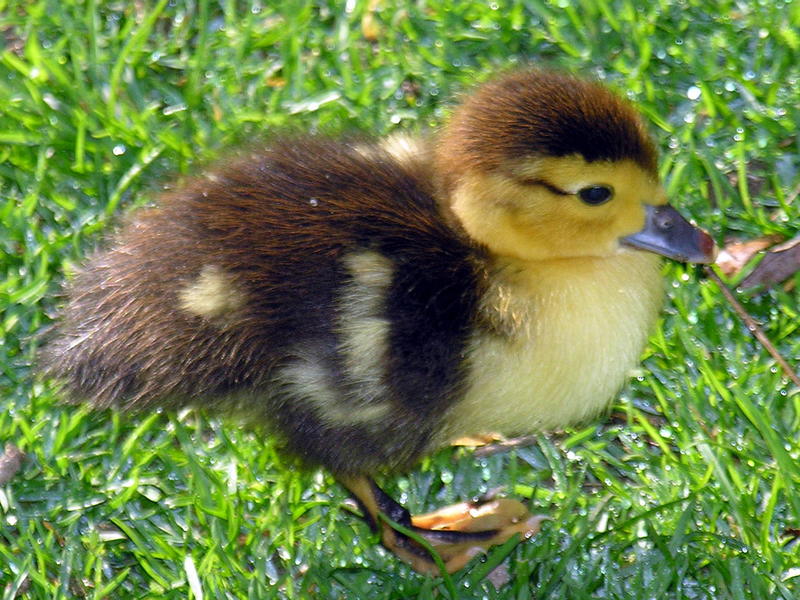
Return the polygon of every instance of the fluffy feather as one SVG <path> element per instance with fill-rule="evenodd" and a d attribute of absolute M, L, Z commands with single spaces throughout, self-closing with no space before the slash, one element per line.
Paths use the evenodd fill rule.
<path fill-rule="evenodd" d="M 292 451 L 341 475 L 369 473 L 383 467 L 406 467 L 450 436 L 498 429 L 509 433 L 559 426 L 595 415 L 608 404 L 641 351 L 660 304 L 659 260 L 654 255 L 621 247 L 619 239 L 643 227 L 646 207 L 666 202 L 655 175 L 655 152 L 632 108 L 602 87 L 554 73 L 526 70 L 484 85 L 457 110 L 449 126 L 432 142 L 408 139 L 336 141 L 316 138 L 287 139 L 222 165 L 159 199 L 156 208 L 139 212 L 71 282 L 57 338 L 47 347 L 49 369 L 74 400 L 133 409 L 189 405 L 242 410 L 281 433 Z M 613 190 L 613 199 L 601 206 L 588 206 L 578 197 L 581 187 L 599 183 Z"/>

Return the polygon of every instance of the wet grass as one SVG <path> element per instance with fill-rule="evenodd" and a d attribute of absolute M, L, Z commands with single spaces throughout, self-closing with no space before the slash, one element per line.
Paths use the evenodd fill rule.
<path fill-rule="evenodd" d="M 103 238 L 119 214 L 150 199 L 161 182 L 210 160 L 228 146 L 288 129 L 385 132 L 435 127 L 447 114 L 449 97 L 496 70 L 518 62 L 544 62 L 601 77 L 638 103 L 651 122 L 663 155 L 663 175 L 673 200 L 722 241 L 729 235 L 796 234 L 800 217 L 800 34 L 800 2 L 656 1 L 647 6 L 628 0 L 402 3 L 385 0 L 374 13 L 367 2 L 138 2 L 8 0 L 0 3 L 0 171 L 0 442 L 13 442 L 28 454 L 22 469 L 0 492 L 0 592 L 3 598 L 451 598 L 602 598 L 797 598 L 800 592 L 800 396 L 738 322 L 715 288 L 692 269 L 669 265 L 670 294 L 661 329 L 653 336 L 642 369 L 625 390 L 609 419 L 539 439 L 535 445 L 482 459 L 462 450 L 444 450 L 407 475 L 384 483 L 413 510 L 424 510 L 500 486 L 552 517 L 536 540 L 514 548 L 504 546 L 447 582 L 417 576 L 376 547 L 366 526 L 350 515 L 341 489 L 325 474 L 296 471 L 262 435 L 192 413 L 129 418 L 61 406 L 53 390 L 30 377 L 37 334 L 52 321 L 63 274 Z M 787 359 L 800 363 L 797 275 L 791 285 L 743 299 Z M 510 581 L 497 591 L 483 575 L 506 556 Z"/>

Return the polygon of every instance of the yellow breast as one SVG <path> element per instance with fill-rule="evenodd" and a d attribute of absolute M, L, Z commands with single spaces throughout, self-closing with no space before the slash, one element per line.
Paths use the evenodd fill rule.
<path fill-rule="evenodd" d="M 454 406 L 448 432 L 451 437 L 484 432 L 498 432 L 510 435 L 561 427 L 594 416 L 607 407 L 638 360 L 662 302 L 662 283 L 659 258 L 649 253 L 623 251 L 610 258 L 566 259 L 540 263 L 522 269 L 502 268 L 493 279 L 482 306 L 483 316 L 494 325 L 491 333 L 484 329 L 473 337 L 469 359 L 468 388 L 463 400 Z"/>

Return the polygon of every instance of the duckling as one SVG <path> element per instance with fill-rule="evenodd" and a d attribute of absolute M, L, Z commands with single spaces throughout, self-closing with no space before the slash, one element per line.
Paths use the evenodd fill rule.
<path fill-rule="evenodd" d="M 101 407 L 143 410 L 196 406 L 245 417 L 268 426 L 304 462 L 329 469 L 354 496 L 385 546 L 425 574 L 439 571 L 424 547 L 394 530 L 390 519 L 430 541 L 450 572 L 460 569 L 477 553 L 512 536 L 530 537 L 539 523 L 517 500 L 496 499 L 479 506 L 468 503 L 413 517 L 373 482 L 375 474 L 411 468 L 423 456 L 459 436 L 490 431 L 513 435 L 557 428 L 596 417 L 607 407 L 641 354 L 662 302 L 661 255 L 682 261 L 711 262 L 715 253 L 713 240 L 671 208 L 658 181 L 656 151 L 635 109 L 601 85 L 558 72 L 526 69 L 507 73 L 480 86 L 455 109 L 447 125 L 430 139 L 338 140 L 311 136 L 277 140 L 259 150 L 226 162 L 164 194 L 153 208 L 137 211 L 106 248 L 88 260 L 69 285 L 57 334 L 46 348 L 48 373 L 61 381 L 67 397 Z"/>

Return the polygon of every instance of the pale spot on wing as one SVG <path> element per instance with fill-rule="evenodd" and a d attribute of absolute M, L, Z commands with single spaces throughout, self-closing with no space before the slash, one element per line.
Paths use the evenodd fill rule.
<path fill-rule="evenodd" d="M 298 359 L 280 370 L 279 380 L 313 409 L 318 418 L 333 426 L 353 425 L 358 426 L 377 424 L 389 416 L 393 407 L 389 399 L 389 391 L 384 380 L 384 367 L 387 354 L 390 325 L 384 314 L 384 301 L 392 280 L 393 266 L 389 259 L 374 251 L 364 251 L 345 256 L 344 263 L 352 279 L 343 287 L 338 303 L 337 333 L 340 340 L 339 350 L 344 368 L 343 381 L 337 381 L 331 372 L 310 353 L 298 352 Z"/>
<path fill-rule="evenodd" d="M 428 153 L 428 148 L 423 139 L 412 137 L 406 134 L 394 134 L 381 141 L 381 147 L 401 164 L 406 165 L 413 164 L 425 158 Z"/>
<path fill-rule="evenodd" d="M 376 398 L 387 395 L 383 381 L 384 362 L 388 352 L 388 341 L 390 330 L 390 325 L 384 314 L 384 302 L 392 277 L 393 268 L 390 260 L 376 252 L 366 251 L 352 254 L 345 258 L 345 263 L 353 280 L 345 289 L 340 298 L 340 312 L 339 331 L 346 368 L 353 382 L 364 386 L 371 398 Z"/>
<path fill-rule="evenodd" d="M 393 134 L 382 140 L 377 144 L 370 145 L 366 144 L 356 146 L 356 151 L 368 160 L 375 160 L 381 157 L 384 152 L 388 154 L 401 165 L 405 167 L 418 165 L 422 161 L 427 161 L 431 151 L 424 139 L 413 137 L 406 134 Z"/>
<path fill-rule="evenodd" d="M 180 305 L 182 309 L 195 315 L 208 319 L 217 319 L 225 317 L 244 306 L 246 299 L 245 295 L 238 287 L 234 277 L 216 265 L 205 265 L 198 277 L 179 292 Z"/>
<path fill-rule="evenodd" d="M 359 399 L 348 396 L 321 363 L 311 360 L 299 359 L 282 368 L 278 375 L 278 380 L 282 385 L 287 386 L 292 396 L 299 398 L 311 407 L 319 419 L 332 426 L 353 425 L 362 425 L 381 420 L 386 417 L 391 408 L 387 403 L 365 404 Z"/>

